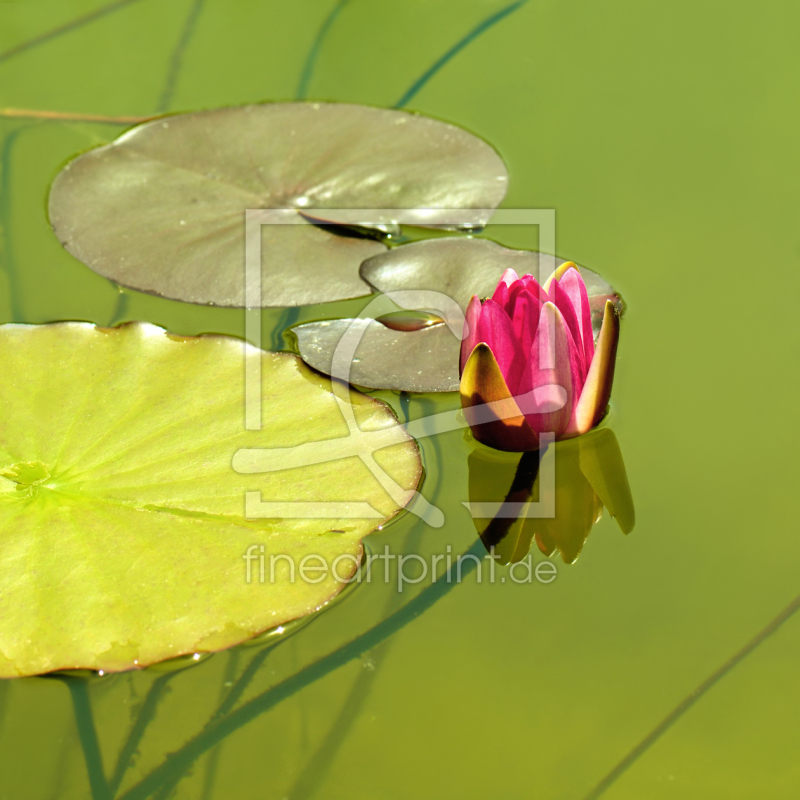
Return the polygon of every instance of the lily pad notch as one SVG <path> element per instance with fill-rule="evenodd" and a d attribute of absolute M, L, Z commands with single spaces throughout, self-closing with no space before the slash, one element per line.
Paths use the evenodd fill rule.
<path fill-rule="evenodd" d="M 349 104 L 293 102 L 243 106 L 162 117 L 133 128 L 111 143 L 83 154 L 67 164 L 52 183 L 48 214 L 55 234 L 66 249 L 94 271 L 126 287 L 192 303 L 245 307 L 243 272 L 244 210 L 266 208 L 275 224 L 262 226 L 262 307 L 308 305 L 369 295 L 372 288 L 358 275 L 361 262 L 386 250 L 384 243 L 368 238 L 335 235 L 313 220 L 358 226 L 358 214 L 336 214 L 335 209 L 375 209 L 378 217 L 362 221 L 368 227 L 394 224 L 392 209 L 403 209 L 406 224 L 437 225 L 451 218 L 446 209 L 461 209 L 465 224 L 481 227 L 504 197 L 509 176 L 501 159 L 489 144 L 456 126 L 409 112 Z"/>

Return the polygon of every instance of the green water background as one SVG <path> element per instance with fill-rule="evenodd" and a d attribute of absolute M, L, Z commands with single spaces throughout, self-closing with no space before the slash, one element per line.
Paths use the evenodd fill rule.
<path fill-rule="evenodd" d="M 187 773 L 169 770 L 153 797 L 203 798 L 583 798 L 660 721 L 800 593 L 796 444 L 797 428 L 798 171 L 797 4 L 787 3 L 524 2 L 510 6 L 490 0 L 247 2 L 130 0 L 84 23 L 68 25 L 104 6 L 84 1 L 0 4 L 0 82 L 0 106 L 128 117 L 294 97 L 404 106 L 465 126 L 494 144 L 512 175 L 505 207 L 556 208 L 558 254 L 601 272 L 627 299 L 611 420 L 625 458 L 637 510 L 637 529 L 625 539 L 607 517 L 593 530 L 581 558 L 548 586 L 466 582 L 376 649 L 321 678 L 239 728 L 201 756 Z M 0 683 L 0 799 L 107 798 L 119 752 L 134 756 L 117 796 L 136 785 L 202 729 L 241 670 L 261 658 L 243 698 L 256 697 L 381 620 L 398 599 L 390 586 L 364 586 L 274 650 L 238 648 L 178 673 L 142 672 L 90 681 L 36 678 Z M 606 790 L 608 800 L 796 798 L 800 785 L 799 619 L 791 619 L 718 682 Z M 48 185 L 67 158 L 119 135 L 124 125 L 0 118 L 0 321 L 90 320 L 101 325 L 142 318 L 184 335 L 208 331 L 243 335 L 244 312 L 186 305 L 118 289 L 63 252 L 49 230 L 44 209 Z M 462 553 L 476 536 L 466 509 L 466 446 L 460 433 L 425 441 L 426 496 L 436 495 L 448 522 L 435 531 L 406 516 L 374 536 L 372 546 Z M 504 245 L 536 247 L 536 229 L 487 230 Z M 350 314 L 362 301 L 300 310 L 299 319 Z M 267 346 L 282 346 L 282 312 L 266 311 Z M 407 409 L 414 416 L 452 405 L 453 399 L 414 398 Z"/>

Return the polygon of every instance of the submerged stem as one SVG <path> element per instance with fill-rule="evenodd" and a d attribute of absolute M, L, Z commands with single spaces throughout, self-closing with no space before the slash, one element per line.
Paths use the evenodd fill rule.
<path fill-rule="evenodd" d="M 116 794 L 133 757 L 137 750 L 148 724 L 155 718 L 157 707 L 167 683 L 173 677 L 174 673 L 160 676 L 154 680 L 137 715 L 136 720 L 130 731 L 127 739 L 120 752 L 113 774 L 109 783 L 110 796 L 112 797 Z"/>
<path fill-rule="evenodd" d="M 19 54 L 85 25 L 134 3 L 139 0 L 116 0 L 95 10 L 37 36 L 27 41 L 14 46 L 0 53 L 0 63 L 6 61 Z"/>
<path fill-rule="evenodd" d="M 438 59 L 416 80 L 396 103 L 395 108 L 402 108 L 429 82 L 431 78 L 462 50 L 484 33 L 507 16 L 515 11 L 528 0 L 517 0 L 499 11 L 494 13 L 480 23 L 449 49 Z"/>
<path fill-rule="evenodd" d="M 754 637 L 696 688 L 677 706 L 614 767 L 586 796 L 584 800 L 595 800 L 605 793 L 616 780 L 642 755 L 687 711 L 712 687 L 760 645 L 765 640 L 776 631 L 800 609 L 800 595 L 799 595 L 775 617 Z"/>
<path fill-rule="evenodd" d="M 183 57 L 193 35 L 198 20 L 202 11 L 205 0 L 193 0 L 192 4 L 183 26 L 180 37 L 171 56 L 169 68 L 165 82 L 157 107 L 159 113 L 166 112 L 170 107 L 182 66 Z"/>
<path fill-rule="evenodd" d="M 298 83 L 296 94 L 296 100 L 306 100 L 308 89 L 322 44 L 328 32 L 341 11 L 349 0 L 339 0 L 325 19 L 319 29 L 306 58 Z"/>
<path fill-rule="evenodd" d="M 316 795 L 327 775 L 370 693 L 392 641 L 386 640 L 374 648 L 372 655 L 372 668 L 361 671 L 349 692 L 336 719 L 329 729 L 324 739 L 303 768 L 288 795 L 293 800 L 305 800 Z M 436 479 L 430 501 L 435 506 L 443 484 L 442 453 L 438 438 L 432 437 L 429 441 L 434 449 L 434 460 L 437 466 Z M 403 548 L 404 553 L 418 553 L 423 533 L 423 521 L 419 519 L 406 536 Z M 400 392 L 400 407 L 405 423 L 409 422 L 411 397 L 405 392 Z M 392 592 L 384 608 L 384 615 L 388 617 L 397 610 L 400 595 Z M 420 404 L 429 405 L 431 401 L 421 398 Z M 423 415 L 428 416 L 433 412 L 426 408 Z"/>
<path fill-rule="evenodd" d="M 464 576 L 472 572 L 485 551 L 479 538 L 451 567 L 442 578 L 433 583 L 401 608 L 369 630 L 239 707 L 225 717 L 212 720 L 200 733 L 171 755 L 145 778 L 122 796 L 121 800 L 144 800 L 172 778 L 176 770 L 181 773 L 188 768 L 202 755 L 226 737 L 302 689 L 369 651 L 417 618 L 448 593 L 458 583 L 453 579 L 456 574 Z"/>
<path fill-rule="evenodd" d="M 402 607 L 364 633 L 264 692 L 225 716 L 212 719 L 201 732 L 177 751 L 168 756 L 163 763 L 122 796 L 121 800 L 144 800 L 167 783 L 174 785 L 176 775 L 181 776 L 202 755 L 232 733 L 311 684 L 371 650 L 420 616 L 442 598 L 467 575 L 474 571 L 486 553 L 482 540 L 478 538 L 466 552 L 457 558 L 444 574 Z"/>
<path fill-rule="evenodd" d="M 91 792 L 92 800 L 111 800 L 112 796 L 104 772 L 97 734 L 88 693 L 87 682 L 85 678 L 65 678 L 71 696 L 78 733 L 85 760 Z"/>

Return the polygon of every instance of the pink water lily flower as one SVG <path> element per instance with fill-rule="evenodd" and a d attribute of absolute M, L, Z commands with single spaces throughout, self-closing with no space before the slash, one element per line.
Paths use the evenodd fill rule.
<path fill-rule="evenodd" d="M 474 295 L 466 312 L 466 336 L 462 339 L 460 392 L 464 413 L 476 439 L 497 449 L 515 451 L 538 449 L 540 434 L 551 431 L 558 440 L 580 435 L 595 427 L 603 417 L 611 394 L 619 332 L 619 315 L 612 301 L 606 301 L 601 331 L 595 348 L 588 295 L 583 279 L 574 264 L 568 262 L 560 266 L 542 288 L 530 274 L 520 278 L 512 269 L 505 272 L 492 297 L 483 301 Z"/>

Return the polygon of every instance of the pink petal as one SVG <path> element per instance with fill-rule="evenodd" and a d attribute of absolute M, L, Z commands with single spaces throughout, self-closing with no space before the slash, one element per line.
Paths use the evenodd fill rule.
<path fill-rule="evenodd" d="M 492 351 L 504 378 L 512 393 L 516 390 L 523 371 L 526 359 L 515 335 L 513 325 L 505 310 L 492 299 L 488 299 L 481 305 L 481 312 L 478 324 L 478 342 L 486 343 Z"/>
<path fill-rule="evenodd" d="M 580 371 L 581 375 L 580 385 L 575 392 L 578 397 L 588 370 L 589 363 L 585 361 L 579 320 L 575 308 L 571 299 L 558 281 L 554 280 L 551 285 L 549 293 L 551 300 L 562 313 L 579 356 Z"/>
<path fill-rule="evenodd" d="M 539 299 L 543 303 L 549 299 L 546 291 L 531 274 L 526 274 L 521 280 L 526 289 Z"/>
<path fill-rule="evenodd" d="M 577 269 L 569 269 L 558 282 L 569 297 L 576 312 L 580 326 L 583 354 L 587 370 L 594 354 L 594 342 L 591 318 L 591 308 L 586 287 L 582 277 Z M 581 344 L 576 340 L 576 344 L 581 348 Z"/>
<path fill-rule="evenodd" d="M 518 297 L 513 310 L 512 323 L 515 336 L 519 342 L 522 354 L 529 354 L 538 325 L 542 304 L 538 299 L 528 292 L 523 290 Z"/>
<path fill-rule="evenodd" d="M 520 297 L 525 295 L 538 302 L 539 307 L 550 298 L 547 296 L 532 276 L 527 275 L 522 278 L 510 288 L 508 306 L 505 308 L 512 318 L 516 310 L 516 305 Z"/>
<path fill-rule="evenodd" d="M 460 374 L 462 373 L 467 360 L 478 341 L 478 324 L 480 316 L 481 302 L 477 295 L 473 295 L 466 312 L 465 321 L 466 334 L 462 339 L 461 345 L 460 366 Z"/>
<path fill-rule="evenodd" d="M 501 281 L 498 285 L 491 299 L 498 304 L 502 308 L 506 311 L 509 301 L 509 288 L 507 284 Z"/>
<path fill-rule="evenodd" d="M 519 277 L 515 270 L 508 268 L 503 274 L 500 281 L 504 283 L 510 288 L 513 283 L 519 280 Z"/>
<path fill-rule="evenodd" d="M 521 295 L 526 293 L 525 284 L 521 281 L 517 281 L 509 290 L 509 297 L 506 309 L 509 316 L 513 318 L 518 300 Z"/>
<path fill-rule="evenodd" d="M 543 304 L 536 333 L 532 345 L 529 359 L 517 390 L 517 401 L 529 424 L 537 433 L 552 432 L 558 437 L 567 429 L 577 400 L 576 389 L 581 383 L 579 356 L 563 315 L 553 303 Z"/>

